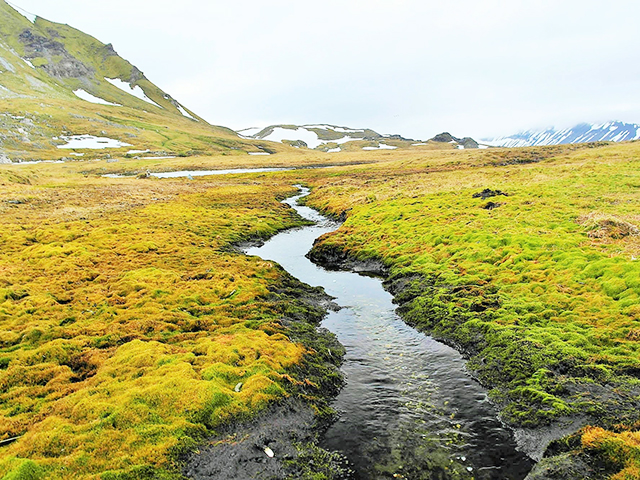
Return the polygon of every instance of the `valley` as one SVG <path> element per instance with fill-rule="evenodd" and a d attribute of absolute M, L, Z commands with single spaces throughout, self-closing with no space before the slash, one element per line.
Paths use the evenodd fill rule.
<path fill-rule="evenodd" d="M 467 368 L 484 387 L 523 449 L 540 462 L 529 478 L 540 478 L 545 469 L 582 474 L 599 471 L 600 478 L 635 470 L 638 402 L 635 269 L 640 241 L 635 225 L 638 143 L 497 150 L 345 153 L 334 155 L 308 151 L 267 156 L 273 165 L 322 165 L 340 157 L 345 166 L 197 177 L 159 178 L 147 175 L 103 178 L 105 168 L 128 174 L 161 170 L 160 160 L 124 159 L 117 163 L 83 161 L 2 166 L 3 244 L 2 395 L 3 439 L 16 439 L 2 446 L 1 473 L 39 471 L 53 478 L 65 478 L 67 469 L 82 477 L 120 478 L 177 476 L 182 456 L 231 422 L 245 421 L 284 398 L 307 401 L 322 418 L 330 418 L 330 403 L 343 381 L 337 371 L 342 347 L 315 332 L 328 304 L 321 293 L 289 277 L 275 263 L 239 254 L 232 245 L 261 239 L 306 222 L 279 201 L 294 193 L 296 182 L 313 187 L 306 203 L 346 222 L 312 248 L 311 259 L 334 268 L 352 268 L 360 263 L 376 265 L 406 322 L 461 351 L 468 360 Z M 228 156 L 168 159 L 168 171 L 228 168 Z M 298 458 L 314 458 L 327 479 L 335 458 L 310 446 Z M 262 167 L 264 159 L 256 156 L 244 167 Z M 312 444 L 319 432 L 304 437 Z"/>
<path fill-rule="evenodd" d="M 640 146 L 638 125 L 615 121 L 477 140 L 444 132 L 417 139 L 335 124 L 272 124 L 237 130 L 211 124 L 147 78 L 142 71 L 117 53 L 114 47 L 65 24 L 52 22 L 0 1 L 0 480 L 76 480 L 295 479 L 626 480 L 640 478 Z"/>

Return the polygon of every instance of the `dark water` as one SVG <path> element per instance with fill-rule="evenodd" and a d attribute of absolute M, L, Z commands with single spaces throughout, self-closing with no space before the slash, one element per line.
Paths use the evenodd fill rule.
<path fill-rule="evenodd" d="M 362 479 L 387 478 L 425 479 L 438 478 L 523 479 L 534 464 L 524 454 L 516 451 L 512 434 L 496 418 L 497 412 L 487 399 L 486 391 L 469 376 L 459 353 L 406 325 L 396 314 L 391 295 L 384 290 L 380 280 L 348 272 L 327 271 L 311 263 L 304 255 L 310 250 L 315 239 L 340 227 L 309 207 L 297 206 L 296 201 L 309 191 L 303 188 L 303 193 L 286 201 L 302 216 L 316 222 L 314 226 L 282 232 L 261 247 L 248 249 L 246 253 L 278 262 L 292 275 L 309 284 L 323 286 L 343 309 L 329 314 L 322 326 L 334 332 L 347 351 L 343 368 L 348 382 L 332 406 L 341 413 L 340 419 L 326 433 L 322 446 L 345 453 Z"/>

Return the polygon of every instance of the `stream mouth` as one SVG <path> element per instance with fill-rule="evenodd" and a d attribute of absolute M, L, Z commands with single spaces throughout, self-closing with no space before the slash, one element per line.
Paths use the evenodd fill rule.
<path fill-rule="evenodd" d="M 411 328 L 396 314 L 391 294 L 384 290 L 381 279 L 343 271 L 328 271 L 314 264 L 305 257 L 318 237 L 341 226 L 308 207 L 298 205 L 297 200 L 308 194 L 308 189 L 300 187 L 301 193 L 284 201 L 304 218 L 313 221 L 314 225 L 280 233 L 261 246 L 247 249 L 245 253 L 277 262 L 292 275 L 310 285 L 323 287 L 343 309 L 329 313 L 321 325 L 334 333 L 347 351 L 342 369 L 346 378 L 346 385 L 331 405 L 340 413 L 337 422 L 324 434 L 321 446 L 344 454 L 352 464 L 359 479 L 403 478 L 408 479 L 524 479 L 535 463 L 517 448 L 512 432 L 500 423 L 497 410 L 488 400 L 486 391 L 466 372 L 464 359 L 457 351 Z"/>

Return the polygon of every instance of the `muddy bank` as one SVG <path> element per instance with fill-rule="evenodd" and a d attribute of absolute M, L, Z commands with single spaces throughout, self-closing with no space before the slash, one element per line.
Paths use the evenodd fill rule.
<path fill-rule="evenodd" d="M 265 297 L 281 315 L 279 329 L 293 341 L 304 344 L 309 352 L 300 364 L 288 369 L 286 373 L 292 380 L 287 387 L 288 397 L 271 405 L 253 418 L 242 421 L 234 420 L 217 428 L 198 449 L 182 459 L 182 474 L 191 479 L 282 479 L 316 475 L 330 479 L 349 479 L 351 475 L 347 460 L 339 454 L 321 449 L 317 445 L 319 436 L 335 419 L 328 402 L 339 393 L 344 380 L 339 368 L 345 351 L 333 334 L 319 325 L 329 309 L 334 310 L 339 308 L 322 288 L 306 285 L 276 266 L 282 276 Z"/>
<path fill-rule="evenodd" d="M 467 366 L 470 372 L 482 385 L 491 390 L 491 398 L 501 411 L 501 420 L 513 430 L 519 449 L 539 463 L 529 475 L 527 479 L 560 478 L 569 479 L 600 478 L 598 462 L 581 449 L 579 436 L 573 435 L 587 424 L 608 427 L 621 422 L 634 425 L 640 415 L 637 401 L 640 389 L 633 379 L 618 378 L 601 381 L 586 365 L 578 365 L 571 359 L 558 359 L 549 355 L 549 351 L 491 329 L 491 311 L 500 305 L 498 292 L 467 285 L 445 285 L 438 278 L 419 275 L 393 275 L 378 259 L 362 261 L 352 258 L 337 246 L 319 241 L 308 256 L 315 262 L 326 268 L 344 268 L 356 271 L 368 271 L 385 275 L 384 287 L 393 295 L 400 315 L 406 323 L 461 352 L 468 361 Z M 522 385 L 542 367 L 547 368 L 546 389 L 569 406 L 563 410 L 539 397 L 522 395 L 516 387 Z M 463 310 L 461 304 L 471 306 Z M 542 365 L 540 358 L 547 359 Z"/>
<path fill-rule="evenodd" d="M 194 454 L 189 459 L 183 470 L 184 475 L 195 480 L 227 479 L 270 479 L 301 478 L 308 475 L 325 475 L 320 478 L 342 479 L 351 479 L 351 472 L 347 460 L 337 453 L 328 452 L 316 446 L 318 434 L 324 427 L 325 420 L 317 417 L 313 408 L 306 402 L 299 399 L 288 399 L 270 407 L 253 420 L 224 427 Z"/>
<path fill-rule="evenodd" d="M 389 273 L 388 269 L 382 261 L 375 259 L 368 259 L 362 260 L 354 258 L 347 253 L 340 249 L 333 248 L 322 243 L 316 242 L 313 249 L 305 256 L 310 260 L 328 270 L 337 270 L 350 271 L 356 273 L 367 274 L 382 277 L 386 277 Z"/>

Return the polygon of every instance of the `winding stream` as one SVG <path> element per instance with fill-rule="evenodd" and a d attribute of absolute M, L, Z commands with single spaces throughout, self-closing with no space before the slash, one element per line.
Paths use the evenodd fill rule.
<path fill-rule="evenodd" d="M 396 314 L 391 295 L 383 289 L 380 279 L 345 272 L 327 271 L 311 263 L 305 256 L 319 236 L 337 229 L 339 225 L 310 208 L 297 205 L 297 200 L 310 192 L 302 187 L 302 193 L 285 201 L 304 218 L 314 221 L 315 225 L 280 233 L 262 246 L 248 249 L 245 253 L 278 262 L 291 274 L 307 284 L 323 286 L 342 308 L 339 312 L 330 312 L 322 325 L 335 333 L 347 352 L 342 369 L 348 382 L 332 405 L 341 417 L 325 434 L 322 447 L 344 453 L 353 465 L 359 479 L 383 478 L 420 479 L 427 478 L 523 479 L 534 464 L 527 456 L 516 450 L 512 433 L 497 420 L 497 411 L 487 398 L 486 391 L 465 371 L 465 362 L 458 352 L 407 326 Z"/>

